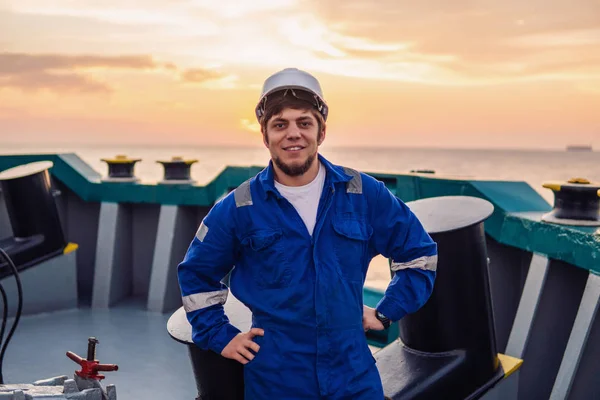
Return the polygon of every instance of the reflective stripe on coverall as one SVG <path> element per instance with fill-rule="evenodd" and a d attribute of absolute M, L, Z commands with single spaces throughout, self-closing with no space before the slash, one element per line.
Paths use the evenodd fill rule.
<path fill-rule="evenodd" d="M 265 329 L 264 337 L 254 337 L 261 349 L 244 368 L 246 399 L 383 399 L 382 383 L 362 327 L 363 303 L 363 286 L 370 260 L 378 254 L 391 259 L 395 274 L 377 308 L 394 322 L 419 309 L 430 296 L 436 274 L 437 246 L 408 207 L 373 177 L 331 163 L 319 154 L 319 159 L 326 168 L 326 176 L 312 238 L 296 210 L 275 188 L 272 164 L 216 203 L 203 220 L 183 260 L 178 267 L 178 276 L 185 310 L 193 330 L 193 340 L 199 347 L 220 353 L 239 331 L 229 321 L 223 310 L 229 289 L 221 281 L 231 271 L 230 288 L 234 296 L 247 306 L 253 314 L 253 326 Z"/>

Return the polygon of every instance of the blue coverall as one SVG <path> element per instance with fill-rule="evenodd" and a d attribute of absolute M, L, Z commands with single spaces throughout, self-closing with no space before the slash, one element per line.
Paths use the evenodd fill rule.
<path fill-rule="evenodd" d="M 334 165 L 319 154 L 319 159 L 326 168 L 326 178 L 318 209 L 316 226 L 311 237 L 297 211 L 275 188 L 272 164 L 216 203 L 203 220 L 183 260 L 178 267 L 178 278 L 188 319 L 193 329 L 193 340 L 199 347 L 219 353 L 240 331 L 230 323 L 223 310 L 229 288 L 220 281 L 231 271 L 229 287 L 234 296 L 247 306 L 253 314 L 253 327 L 264 328 L 264 335 L 253 338 L 261 346 L 254 359 L 244 366 L 246 399 L 340 399 L 365 400 L 384 399 L 382 383 L 373 357 L 368 346 L 362 324 L 363 306 L 363 286 L 371 258 L 380 254 L 391 259 L 395 274 L 377 308 L 394 322 L 419 309 L 428 299 L 433 288 L 437 259 L 437 246 L 408 207 L 391 193 L 380 181 L 351 169 Z"/>

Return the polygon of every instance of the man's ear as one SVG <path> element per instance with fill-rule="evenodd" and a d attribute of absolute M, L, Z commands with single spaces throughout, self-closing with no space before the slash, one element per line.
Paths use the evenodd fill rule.
<path fill-rule="evenodd" d="M 263 141 L 264 145 L 268 148 L 269 144 L 268 146 L 268 138 L 266 133 L 261 126 L 261 133 L 263 137 Z"/>
<path fill-rule="evenodd" d="M 318 145 L 320 146 L 323 142 L 325 140 L 326 134 L 326 127 L 324 124 L 321 132 L 318 138 Z"/>

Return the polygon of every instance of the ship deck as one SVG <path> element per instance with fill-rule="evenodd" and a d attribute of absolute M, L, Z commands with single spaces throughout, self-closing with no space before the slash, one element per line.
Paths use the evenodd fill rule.
<path fill-rule="evenodd" d="M 186 347 L 171 338 L 165 329 L 170 315 L 146 311 L 144 301 L 128 300 L 109 309 L 99 309 L 81 308 L 21 317 L 16 330 L 7 347 L 3 364 L 4 381 L 8 384 L 23 384 L 62 375 L 72 376 L 80 367 L 65 355 L 69 350 L 85 358 L 87 353 L 87 338 L 94 336 L 99 340 L 96 351 L 96 358 L 102 363 L 119 365 L 118 371 L 103 373 L 106 377 L 102 382 L 103 386 L 116 384 L 117 399 L 194 399 L 197 395 L 194 378 Z M 6 332 L 12 327 L 13 319 L 9 319 Z"/>
<path fill-rule="evenodd" d="M 65 375 L 71 378 L 80 367 L 65 355 L 68 350 L 86 358 L 88 337 L 96 337 L 99 341 L 96 350 L 96 357 L 102 364 L 118 364 L 118 371 L 104 372 L 103 386 L 115 384 L 118 399 L 195 399 L 197 394 L 191 363 L 186 346 L 171 338 L 167 331 L 167 322 L 172 314 L 147 311 L 144 299 L 129 299 L 110 308 L 100 309 L 85 307 L 39 314 L 21 316 L 16 330 L 7 347 L 3 364 L 3 373 L 5 384 L 30 384 L 35 381 Z M 14 319 L 8 319 L 6 332 L 11 329 Z M 371 352 L 375 353 L 381 348 L 370 345 Z M 230 301 L 230 306 L 238 305 Z"/>

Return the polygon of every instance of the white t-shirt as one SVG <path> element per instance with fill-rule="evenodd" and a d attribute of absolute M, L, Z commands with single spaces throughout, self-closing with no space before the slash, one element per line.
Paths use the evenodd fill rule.
<path fill-rule="evenodd" d="M 287 186 L 275 181 L 275 186 L 282 196 L 286 198 L 295 208 L 307 227 L 308 232 L 312 235 L 316 220 L 318 207 L 325 179 L 325 169 L 321 163 L 319 163 L 319 170 L 315 179 L 311 182 L 303 186 Z"/>

